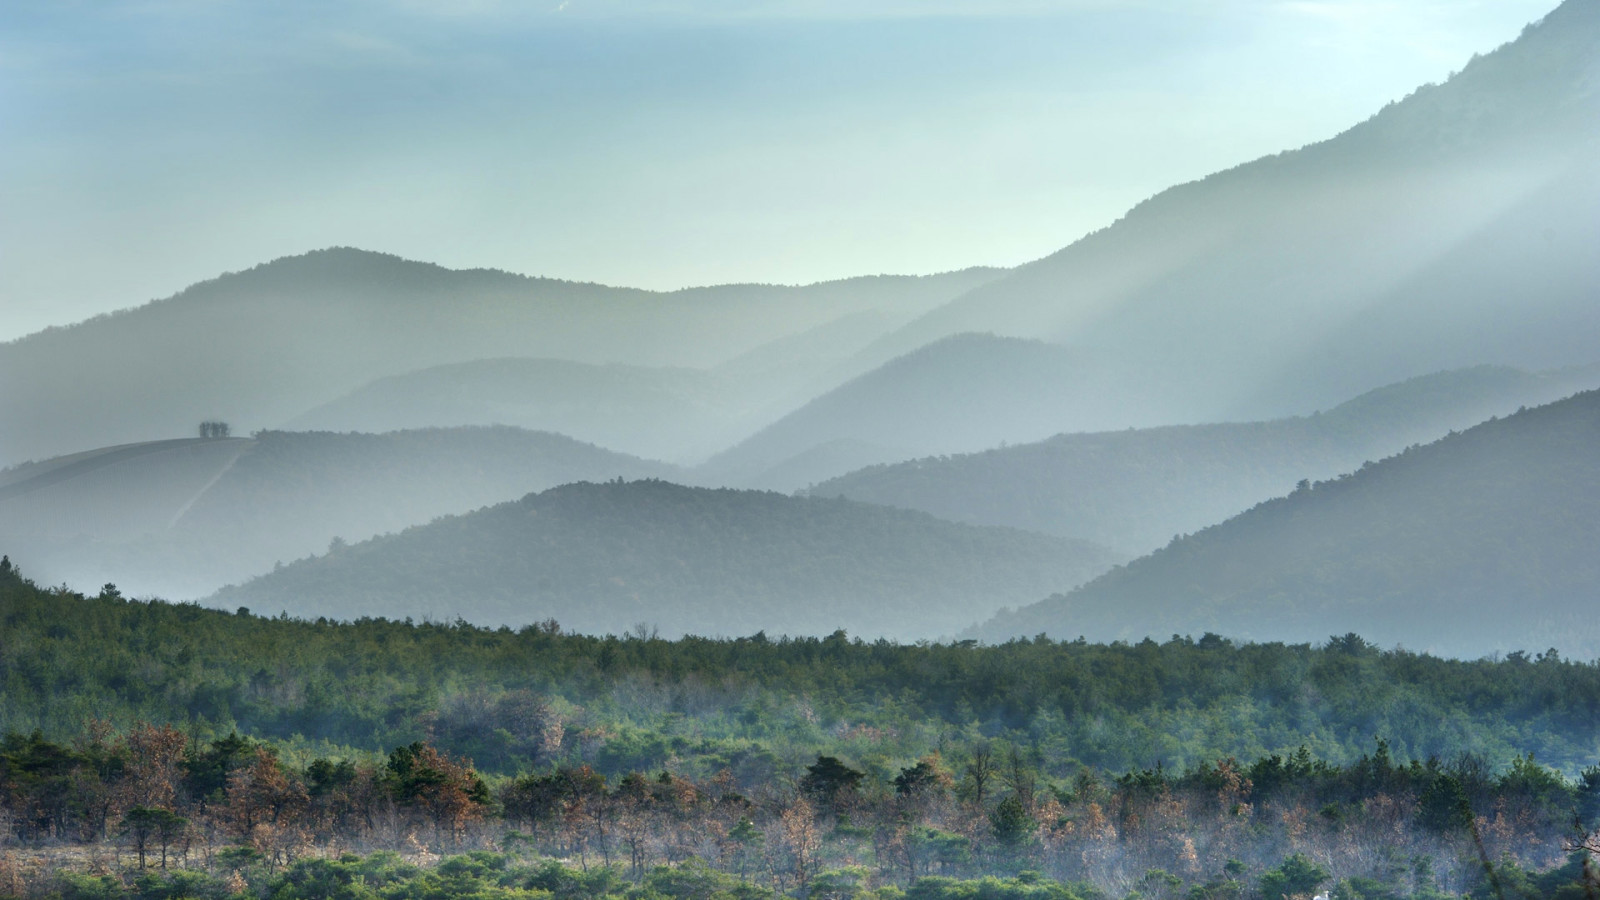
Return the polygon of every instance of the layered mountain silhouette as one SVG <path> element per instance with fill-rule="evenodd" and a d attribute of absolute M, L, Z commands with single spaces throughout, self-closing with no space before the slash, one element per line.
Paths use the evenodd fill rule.
<path fill-rule="evenodd" d="M 901 460 L 931 454 L 972 451 L 1011 441 L 1032 441 L 1059 432 L 1085 409 L 1098 408 L 1102 401 L 1098 389 L 1074 354 L 1052 344 L 984 334 L 964 334 L 942 339 L 859 376 L 812 401 L 707 462 L 698 472 L 702 478 L 777 490 L 793 490 L 864 465 Z"/>
<path fill-rule="evenodd" d="M 202 419 L 228 420 L 239 433 L 277 425 L 382 378 L 447 364 L 512 357 L 557 359 L 599 365 L 705 368 L 732 361 L 755 348 L 835 322 L 844 332 L 861 329 L 845 346 L 856 346 L 998 274 L 990 268 L 929 277 L 870 277 L 799 287 L 735 285 L 662 293 L 525 277 L 487 270 L 460 271 L 352 249 L 333 249 L 287 258 L 193 286 L 174 297 L 0 345 L 0 463 L 45 458 L 86 448 L 190 434 Z M 788 391 L 795 376 L 788 372 L 772 391 Z M 330 419 L 329 427 L 355 430 Z"/>
<path fill-rule="evenodd" d="M 1047 585 L 1078 583 L 1103 571 L 1122 557 L 1085 542 L 944 522 L 931 516 L 847 501 L 797 498 L 765 492 L 697 488 L 647 481 L 573 484 L 334 551 L 219 592 L 207 602 L 303 616 L 415 616 L 518 626 L 552 618 L 571 631 L 623 633 L 639 623 L 668 635 L 827 634 L 842 628 L 855 635 L 913 639 L 947 635 L 1019 597 L 1037 596 Z"/>
<path fill-rule="evenodd" d="M 1550 372 L 1594 363 L 1600 323 L 1600 3 L 1569 0 L 1514 41 L 1328 141 L 1240 166 L 1150 198 L 1114 224 L 1020 270 L 975 269 L 928 277 L 869 277 L 801 287 L 734 285 L 662 293 L 440 267 L 352 249 L 321 250 L 220 277 L 161 301 L 0 345 L 0 462 L 43 459 L 0 473 L 0 539 L 33 576 L 191 595 L 329 547 L 331 552 L 233 590 L 254 605 L 308 613 L 450 615 L 511 623 L 552 616 L 584 630 L 619 630 L 645 620 L 670 631 L 851 631 L 906 637 L 945 634 L 999 607 L 1067 589 L 1117 555 L 1069 536 L 1140 550 L 1218 520 L 1301 479 L 1317 480 L 1486 416 L 1587 386 Z M 1260 508 L 1200 535 L 1253 535 L 1240 563 L 1174 564 L 1222 539 L 1194 536 L 1044 609 L 1070 609 L 1090 634 L 1124 635 L 1126 620 L 1092 617 L 1139 613 L 1157 634 L 1198 627 L 1311 640 L 1354 629 L 1401 641 L 1442 616 L 1436 648 L 1475 648 L 1514 625 L 1503 609 L 1546 610 L 1566 641 L 1584 626 L 1568 609 L 1589 566 L 1577 551 L 1595 518 L 1574 494 L 1549 498 L 1552 521 L 1528 521 L 1515 533 L 1400 478 L 1417 511 L 1390 509 L 1359 485 L 1457 452 L 1429 448 L 1276 503 L 1345 524 L 1297 532 Z M 367 543 L 345 544 L 573 481 L 652 478 L 791 491 L 867 466 L 915 459 L 816 487 L 986 525 L 1023 525 L 1055 536 L 988 530 L 842 500 L 709 491 L 645 482 L 568 487 Z M 1489 469 L 1454 474 L 1509 522 L 1532 516 L 1553 482 L 1534 485 L 1504 461 L 1505 489 L 1489 484 Z M 486 428 L 370 435 L 332 433 L 494 423 L 551 431 L 696 468 L 683 470 L 548 434 Z M 1313 510 L 1332 496 L 1365 497 L 1373 528 Z M 245 439 L 173 440 L 203 420 L 230 422 Z M 1563 438 L 1546 447 L 1494 444 L 1553 473 Z M 1522 535 L 1549 538 L 1524 561 L 1502 552 Z M 1103 608 L 1078 599 L 1134 584 Z M 1020 631 L 1049 630 L 1030 612 L 1013 614 Z"/>
<path fill-rule="evenodd" d="M 1589 659 L 1600 655 L 1600 456 L 1600 391 L 1593 391 L 1476 426 L 1333 480 L 1309 484 L 1122 567 L 1077 590 L 996 617 L 973 633 L 991 640 L 1038 633 L 1105 640 L 1213 632 L 1237 638 L 1305 642 L 1353 631 L 1381 644 L 1461 656 L 1550 647 Z"/>
<path fill-rule="evenodd" d="M 0 471 L 0 547 L 41 583 L 69 583 L 84 590 L 115 581 L 129 594 L 192 598 L 270 569 L 276 564 L 323 552 L 333 539 L 359 540 L 575 480 L 670 475 L 670 467 L 618 454 L 556 435 L 505 428 L 461 428 L 408 431 L 381 435 L 263 432 L 251 439 L 175 440 L 120 446 Z"/>
<path fill-rule="evenodd" d="M 0 345 L 0 462 L 182 434 L 203 417 L 233 421 L 242 431 L 302 420 L 343 431 L 384 416 L 408 425 L 482 423 L 482 413 L 430 423 L 439 387 L 405 411 L 389 377 L 447 378 L 434 367 L 510 358 L 707 370 L 735 362 L 741 417 L 707 438 L 752 433 L 848 378 L 919 351 L 952 357 L 949 374 L 924 360 L 925 394 L 951 390 L 955 407 L 985 395 L 988 407 L 1038 416 L 997 439 L 1030 440 L 1060 432 L 1299 415 L 1384 384 L 1435 371 L 1488 363 L 1535 369 L 1589 363 L 1600 326 L 1600 172 L 1593 164 L 1600 134 L 1600 15 L 1592 2 L 1569 0 L 1514 41 L 1328 141 L 1250 163 L 1156 195 L 1105 229 L 1012 273 L 983 269 L 925 278 L 863 278 L 797 288 L 744 285 L 658 293 L 432 266 L 354 250 L 320 251 L 229 275 L 133 310 Z M 967 354 L 928 345 L 966 332 L 1042 341 L 1062 347 L 1064 384 L 1057 403 L 1034 411 L 1019 396 L 1040 388 L 994 379 L 992 387 L 961 383 Z M 820 424 L 817 435 L 779 439 L 818 417 L 811 411 L 743 448 L 727 468 L 747 478 L 829 444 L 881 445 L 889 455 L 978 450 L 981 429 L 962 434 L 958 407 L 940 447 L 883 441 Z M 521 424 L 547 428 L 536 398 L 505 413 Z M 726 397 L 665 397 L 663 419 L 686 403 L 716 409 Z M 642 453 L 686 445 L 672 434 L 658 447 L 630 435 L 627 448 Z M 75 361 L 71 379 L 59 377 L 62 359 Z"/>
<path fill-rule="evenodd" d="M 958 299 L 879 342 L 874 350 L 884 361 L 954 333 L 977 332 L 1048 341 L 1066 347 L 1100 400 L 1052 430 L 1074 431 L 1299 415 L 1376 387 L 1435 371 L 1492 363 L 1536 370 L 1591 362 L 1600 334 L 1600 165 L 1600 7 L 1589 0 L 1568 0 L 1519 39 L 1472 62 L 1444 84 L 1425 87 L 1334 139 L 1253 162 L 1162 193 L 1135 208 L 1113 225 Z"/>
<path fill-rule="evenodd" d="M 599 365 L 558 360 L 510 358 L 456 363 L 383 378 L 288 421 L 284 427 L 296 430 L 331 430 L 375 433 L 432 426 L 505 425 L 552 432 L 635 455 L 669 459 L 704 457 L 738 438 L 765 395 L 759 384 L 725 378 L 706 370 L 683 368 L 652 368 L 614 364 Z"/>
<path fill-rule="evenodd" d="M 1592 363 L 1600 340 L 1600 166 L 1600 17 L 1592 3 L 1568 2 L 1511 44 L 1476 60 L 1445 84 L 1426 87 L 1332 140 L 1260 160 L 1161 193 L 1112 225 L 1052 255 L 981 286 L 867 347 L 853 361 L 866 373 L 790 414 L 708 463 L 707 471 L 735 483 L 790 490 L 847 471 L 839 466 L 983 449 L 1060 433 L 1298 416 L 1383 385 L 1443 370 L 1491 364 L 1537 370 Z"/>
<path fill-rule="evenodd" d="M 1527 405 L 1542 404 L 1600 384 L 1600 367 L 1536 374 L 1508 368 L 1484 366 L 1421 377 L 1381 388 L 1315 415 L 1262 422 L 1216 424 L 1059 435 L 1040 442 L 865 468 L 818 484 L 805 493 L 825 497 L 837 496 L 923 511 L 954 521 L 1007 526 L 1095 541 L 1138 555 L 1165 545 L 1171 537 L 1211 525 L 1291 489 L 1300 479 L 1327 479 L 1389 455 Z"/>

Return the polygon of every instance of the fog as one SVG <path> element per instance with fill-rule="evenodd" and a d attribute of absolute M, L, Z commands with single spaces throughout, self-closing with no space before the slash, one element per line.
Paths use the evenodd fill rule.
<path fill-rule="evenodd" d="M 949 526 L 972 554 L 962 577 L 1074 540 L 1067 569 L 1038 569 L 1005 590 L 974 587 L 933 626 L 892 631 L 893 604 L 924 589 L 920 573 L 879 560 L 872 588 L 821 587 L 837 625 L 905 639 L 944 635 L 1100 574 L 1117 562 L 1291 492 L 1299 480 L 1330 480 L 1453 431 L 1594 386 L 1600 334 L 1599 11 L 1575 0 L 1442 83 L 1399 92 L 1356 111 L 1263 148 L 1264 130 L 1185 150 L 1170 167 L 1127 158 L 1166 190 L 1100 168 L 1092 178 L 1123 206 L 1095 220 L 1095 203 L 1054 220 L 1070 235 L 1051 245 L 999 209 L 964 207 L 962 178 L 950 206 L 877 207 L 905 186 L 860 191 L 881 174 L 871 155 L 806 200 L 848 224 L 831 231 L 803 215 L 774 230 L 716 191 L 699 195 L 695 215 L 742 223 L 754 243 L 731 240 L 640 179 L 674 180 L 674 153 L 741 177 L 745 144 L 694 149 L 667 131 L 660 170 L 623 154 L 594 161 L 632 211 L 607 252 L 632 259 L 600 280 L 666 283 L 785 257 L 754 281 L 662 291 L 564 279 L 593 257 L 537 269 L 541 277 L 439 264 L 485 257 L 443 240 L 409 257 L 345 245 L 273 257 L 282 240 L 254 242 L 251 261 L 148 304 L 124 295 L 119 310 L 0 343 L 0 547 L 43 583 L 227 603 L 231 595 L 327 615 L 381 613 L 272 593 L 271 585 L 361 584 L 397 534 L 420 547 L 453 529 L 429 524 L 576 482 L 650 479 L 746 492 L 713 494 L 730 509 L 807 517 L 755 490 L 846 494 L 960 520 L 907 532 L 893 562 L 932 552 Z M 571 27 L 608 48 L 637 39 L 642 61 L 675 61 L 682 41 L 780 40 L 794 56 L 831 34 L 860 50 L 888 32 L 909 41 L 873 66 L 912 59 L 835 120 L 821 114 L 867 63 L 844 65 L 775 116 L 851 136 L 808 165 L 855 157 L 863 140 L 918 171 L 955 171 L 967 152 L 1032 178 L 1041 164 L 1008 156 L 1015 134 L 989 132 L 956 115 L 921 136 L 946 150 L 945 129 L 968 130 L 1001 146 L 953 144 L 956 157 L 928 163 L 904 137 L 862 130 L 861 119 L 966 74 L 968 91 L 940 102 L 1012 109 L 1006 79 L 1042 71 L 1054 51 L 1028 43 L 1012 69 L 975 75 L 1025 20 L 1052 36 L 1072 23 L 1123 37 L 1146 13 L 1027 8 L 997 20 L 956 5 L 924 17 L 897 6 L 851 16 L 828 4 L 782 10 L 762 5 L 641 13 L 586 6 Z M 673 563 L 624 547 L 583 577 L 602 587 L 559 597 L 596 629 L 621 629 L 688 582 L 612 594 L 630 555 L 722 580 L 695 588 L 718 601 L 692 615 L 764 628 L 749 610 L 797 605 L 782 567 L 829 567 L 821 558 L 775 562 L 757 578 L 731 562 L 739 540 L 704 524 L 722 550 L 688 549 Z M 1006 452 L 1018 445 L 1071 449 L 1073 463 L 1032 488 L 1005 488 L 942 457 Z M 586 99 L 626 94 L 644 129 L 672 107 L 634 63 Z M 545 593 L 513 583 L 482 586 L 499 624 L 546 619 Z M 757 140 L 784 136 L 750 108 L 797 76 L 772 61 L 733 98 Z M 538 191 L 508 185 L 501 208 L 471 213 L 501 248 Z M 951 51 L 959 28 L 976 29 L 983 52 L 919 88 L 930 45 Z M 1065 67 L 1104 74 L 1117 98 L 1151 89 L 1103 47 Z M 1499 387 L 1412 396 L 1417 377 L 1496 371 Z M 904 226 L 953 212 L 1001 236 L 988 243 Z M 30 104 L 62 90 L 55 50 L 16 63 L 34 74 Z M 740 265 L 673 268 L 659 254 L 698 242 Z M 860 234 L 891 217 L 919 253 L 898 257 Z M 726 79 L 668 68 L 671 91 L 704 81 L 697 105 L 733 91 Z M 9 277 L 30 285 L 49 252 L 12 243 Z M 357 190 L 339 199 L 364 215 L 406 220 L 404 201 L 389 210 Z M 1394 384 L 1376 414 L 1352 415 L 1338 405 Z M 414 601 L 449 614 L 488 608 L 464 595 Z M 66 279 L 59 310 L 85 309 L 89 281 Z M 612 512 L 651 490 L 579 495 Z M 189 438 L 200 421 L 229 422 L 234 438 Z M 562 163 L 555 148 L 526 160 L 530 179 Z M 633 252 L 634 229 L 671 236 L 651 252 Z M 1133 100 L 1121 114 L 1152 122 L 1166 106 Z M 587 114 L 575 100 L 547 124 L 557 132 Z M 919 458 L 951 480 L 908 484 Z M 927 275 L 817 277 L 901 266 Z M 542 250 L 502 257 L 509 270 L 549 260 Z M 638 153 L 617 118 L 598 132 Z M 1179 55 L 1188 52 L 1169 24 L 1153 38 Z M 825 622 L 793 618 L 768 626 L 828 632 Z M 21 174 L 45 145 L 31 144 L 8 164 Z M 518 20 L 519 34 L 549 42 L 548 25 Z M 818 231 L 851 245 L 849 253 L 822 253 Z M 143 32 L 136 59 L 173 37 Z M 321 134 L 338 105 L 306 110 Z M 659 529 L 678 538 L 703 526 L 691 518 Z M 496 21 L 465 13 L 441 33 Z M 782 251 L 755 246 L 779 232 L 794 238 Z M 781 160 L 799 160 L 819 145 L 799 142 Z M 554 198 L 539 214 L 559 217 L 571 199 Z M 385 62 L 414 73 L 432 57 Z M 128 266 L 129 292 L 153 276 Z M 1513 506 L 1516 519 L 1540 516 L 1533 503 Z M 1272 119 L 1270 97 L 1251 118 Z M 997 257 L 1016 268 L 972 266 Z M 55 27 L 41 11 L 28 27 Z"/>
<path fill-rule="evenodd" d="M 207 4 L 183 0 L 82 7 L 23 0 L 0 8 L 0 196 L 0 340 L 168 295 L 205 278 L 319 247 L 352 245 L 459 268 L 492 267 L 533 275 L 660 289 L 744 281 L 803 283 L 878 272 L 928 273 L 979 265 L 1016 265 L 1052 252 L 1169 185 L 1330 135 L 1425 82 L 1439 81 L 1549 10 L 1551 0 L 1456 4 L 1168 2 L 885 3 L 559 2 Z"/>

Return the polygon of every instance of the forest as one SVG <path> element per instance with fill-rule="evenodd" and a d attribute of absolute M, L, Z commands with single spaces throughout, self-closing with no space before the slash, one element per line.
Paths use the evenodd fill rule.
<path fill-rule="evenodd" d="M 1498 0 L 1494 3 L 653 0 L 526 3 L 0 3 L 7 134 L 0 157 L 0 318 L 0 900 L 1600 900 L 1600 303 L 1600 0 Z"/>
<path fill-rule="evenodd" d="M 493 629 L 455 623 L 301 621 L 123 598 L 110 584 L 96 597 L 34 585 L 7 560 L 0 562 L 0 806 L 7 848 L 0 893 L 29 897 L 597 896 L 1010 897 L 1272 897 L 1331 891 L 1342 897 L 1541 896 L 1584 889 L 1582 844 L 1600 816 L 1600 667 L 1546 653 L 1462 662 L 1378 648 L 1351 634 L 1317 645 L 1237 644 L 1215 635 L 1129 645 L 1047 641 L 899 645 L 850 639 L 596 637 L 564 633 L 556 622 Z"/>

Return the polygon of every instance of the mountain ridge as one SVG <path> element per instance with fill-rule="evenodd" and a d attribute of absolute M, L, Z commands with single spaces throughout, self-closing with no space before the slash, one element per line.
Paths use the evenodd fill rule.
<path fill-rule="evenodd" d="M 0 541 L 13 558 L 52 583 L 69 582 L 88 589 L 114 579 L 131 593 L 186 599 L 211 593 L 222 585 L 270 570 L 275 564 L 324 551 L 332 539 L 359 540 L 571 481 L 625 476 L 633 478 L 676 474 L 673 467 L 616 453 L 559 435 L 506 428 L 419 429 L 379 435 L 359 434 L 260 432 L 250 438 L 173 440 L 132 446 L 133 454 L 74 454 L 86 458 L 73 479 L 40 485 L 61 471 L 50 460 L 7 471 L 34 491 L 0 496 Z"/>
<path fill-rule="evenodd" d="M 1587 391 L 1550 404 L 1525 409 L 1405 451 L 1332 480 L 1301 483 L 1294 492 L 1270 500 L 1116 569 L 1081 588 L 996 617 L 968 632 L 990 640 L 1038 632 L 1131 640 L 1143 635 L 1209 631 L 1250 639 L 1304 640 L 1355 631 L 1378 642 L 1465 656 L 1544 645 L 1587 658 L 1600 657 L 1600 624 L 1593 615 L 1600 575 L 1600 461 L 1593 449 L 1600 441 L 1600 391 Z"/>
<path fill-rule="evenodd" d="M 337 547 L 326 555 L 292 564 L 209 597 L 210 605 L 284 609 L 294 615 L 348 618 L 364 615 L 458 617 L 482 624 L 521 625 L 553 617 L 571 631 L 623 633 L 641 622 L 669 635 L 826 634 L 842 628 L 859 635 L 925 638 L 952 633 L 981 613 L 1052 582 L 1085 580 L 1123 557 L 1085 542 L 944 522 L 931 516 L 846 501 L 796 498 L 769 492 L 689 487 L 659 480 L 571 484 L 358 544 Z"/>
<path fill-rule="evenodd" d="M 379 378 L 436 365 L 498 357 L 549 357 L 596 364 L 709 367 L 765 343 L 868 309 L 910 316 L 997 274 L 988 268 L 935 276 L 878 276 L 799 287 L 735 286 L 690 289 L 664 294 L 477 270 L 458 271 L 366 251 L 330 250 L 290 257 L 203 282 L 171 297 L 0 344 L 0 423 L 0 461 L 12 462 L 186 432 L 202 419 L 229 421 L 240 432 L 275 426 Z M 883 322 L 859 319 L 869 338 Z M 74 360 L 70 379 L 58 371 L 61 359 Z"/>
<path fill-rule="evenodd" d="M 976 331 L 1061 343 L 1124 392 L 1141 425 L 1276 417 L 1318 408 L 1379 385 L 1432 371 L 1487 363 L 1532 368 L 1587 363 L 1578 337 L 1600 334 L 1589 287 L 1600 281 L 1600 184 L 1590 164 L 1600 141 L 1600 20 L 1591 3 L 1569 0 L 1515 40 L 1473 61 L 1442 84 L 1424 87 L 1332 138 L 1246 163 L 1164 191 L 1135 206 L 1114 223 L 946 304 L 879 342 L 878 354 L 886 358 L 949 334 Z M 1419 294 L 1452 300 L 1477 316 L 1429 344 L 1417 338 L 1440 320 L 1417 311 L 1392 328 L 1384 354 L 1360 354 L 1361 342 L 1341 333 L 1379 334 L 1374 317 Z M 1452 283 L 1441 273 L 1394 294 L 1419 264 L 1470 242 L 1474 276 Z M 1518 293 L 1513 275 L 1540 270 L 1547 289 L 1534 306 L 1489 322 L 1474 307 L 1508 311 Z M 1532 255 L 1522 239 L 1531 217 L 1562 250 L 1554 258 Z M 1066 431 L 1120 427 L 1085 414 Z M 1532 208 L 1501 221 L 1519 202 Z"/>
<path fill-rule="evenodd" d="M 1149 429 L 1055 435 L 1040 442 L 868 467 L 812 485 L 802 492 L 814 496 L 836 496 L 925 511 L 953 521 L 1017 527 L 1042 533 L 1087 539 L 1136 554 L 1159 548 L 1172 536 L 1214 524 L 1291 488 L 1299 479 L 1329 479 L 1373 460 L 1528 405 L 1539 405 L 1600 385 L 1600 366 L 1547 374 L 1483 366 L 1415 378 L 1371 391 L 1310 416 L 1264 421 L 1165 426 Z"/>

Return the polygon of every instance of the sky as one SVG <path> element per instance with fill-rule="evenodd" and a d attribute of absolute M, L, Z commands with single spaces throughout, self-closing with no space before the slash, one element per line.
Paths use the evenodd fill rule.
<path fill-rule="evenodd" d="M 11 0 L 0 6 L 0 341 L 169 295 L 197 281 L 310 249 L 351 245 L 449 265 L 661 289 L 739 281 L 800 283 L 873 273 L 927 273 L 980 265 L 1015 266 L 1063 247 L 1165 187 L 1332 135 L 1510 39 L 1556 0 L 652 0 L 262 0 Z"/>

